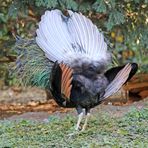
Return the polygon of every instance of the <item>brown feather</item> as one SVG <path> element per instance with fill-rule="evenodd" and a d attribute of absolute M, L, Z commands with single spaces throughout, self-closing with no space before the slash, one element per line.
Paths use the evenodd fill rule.
<path fill-rule="evenodd" d="M 71 83 L 73 78 L 72 77 L 73 70 L 69 67 L 66 65 L 62 63 L 61 62 L 60 67 L 62 71 L 61 87 L 61 92 L 64 97 L 66 100 L 70 99 L 71 90 L 72 86 Z"/>

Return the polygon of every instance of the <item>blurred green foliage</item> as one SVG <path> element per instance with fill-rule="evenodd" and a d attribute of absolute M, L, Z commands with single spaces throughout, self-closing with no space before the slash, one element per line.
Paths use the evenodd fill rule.
<path fill-rule="evenodd" d="M 148 4 L 148 0 L 93 0 L 31 0 L 6 0 L 5 1 L 1 1 L 0 6 L 0 42 L 0 84 L 2 79 L 3 80 L 8 82 L 8 84 L 11 83 L 11 79 L 9 79 L 8 74 L 8 67 L 9 63 L 14 61 L 14 53 L 10 50 L 12 45 L 14 45 L 15 41 L 13 35 L 18 35 L 27 38 L 31 38 L 35 36 L 35 31 L 37 27 L 37 23 L 40 19 L 40 17 L 44 12 L 45 10 L 49 10 L 57 8 L 62 10 L 69 9 L 80 12 L 89 17 L 98 27 L 105 35 L 108 44 L 110 49 L 113 53 L 118 62 L 117 64 L 121 64 L 130 61 L 137 62 L 140 67 L 140 71 L 144 72 L 148 72 L 148 41 L 147 43 L 148 35 Z"/>

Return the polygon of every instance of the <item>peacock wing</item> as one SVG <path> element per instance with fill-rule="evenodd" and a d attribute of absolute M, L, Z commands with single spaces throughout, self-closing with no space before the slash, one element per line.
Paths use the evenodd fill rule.
<path fill-rule="evenodd" d="M 55 62 L 53 67 L 50 79 L 51 81 L 51 91 L 55 100 L 58 104 L 62 104 L 63 106 L 63 102 L 68 101 L 70 98 L 72 86 L 72 82 L 73 76 L 72 78 L 73 70 L 65 64 L 61 63 Z"/>
<path fill-rule="evenodd" d="M 72 76 L 73 70 L 69 67 L 66 65 L 62 63 L 61 62 L 60 67 L 62 71 L 61 86 L 61 93 L 64 99 L 65 98 L 67 100 L 71 99 L 70 98 L 71 91 L 72 87 Z"/>
<path fill-rule="evenodd" d="M 117 74 L 115 77 L 107 87 L 105 90 L 105 93 L 102 98 L 99 99 L 102 100 L 103 100 L 108 97 L 112 95 L 118 91 L 127 80 L 128 79 L 132 68 L 131 64 L 126 64 Z"/>

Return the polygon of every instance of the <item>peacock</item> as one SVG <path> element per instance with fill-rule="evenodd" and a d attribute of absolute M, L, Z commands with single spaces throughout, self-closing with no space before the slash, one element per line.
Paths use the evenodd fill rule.
<path fill-rule="evenodd" d="M 112 54 L 107 49 L 107 44 L 102 33 L 98 30 L 97 26 L 93 24 L 91 20 L 85 16 L 79 13 L 68 10 L 66 15 L 60 10 L 56 9 L 51 11 L 47 10 L 41 18 L 41 20 L 38 25 L 38 29 L 36 31 L 36 36 L 34 39 L 26 40 L 16 36 L 16 44 L 15 48 L 19 55 L 16 61 L 16 66 L 15 71 L 16 75 L 20 78 L 23 84 L 28 84 L 42 87 L 50 91 L 54 99 L 59 106 L 67 108 L 76 108 L 78 115 L 78 119 L 77 123 L 75 127 L 76 130 L 83 130 L 86 128 L 91 109 L 100 104 L 107 98 L 118 91 L 127 81 L 131 79 L 138 69 L 138 65 L 135 63 L 129 63 L 125 65 L 115 67 L 108 69 L 107 68 L 111 61 Z M 84 115 L 86 120 L 81 128 L 81 122 Z"/>

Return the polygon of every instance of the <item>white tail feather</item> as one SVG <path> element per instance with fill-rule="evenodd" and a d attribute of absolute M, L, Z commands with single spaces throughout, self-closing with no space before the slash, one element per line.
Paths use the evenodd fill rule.
<path fill-rule="evenodd" d="M 38 28 L 36 32 L 37 34 L 36 41 L 40 48 L 44 51 L 46 56 L 51 60 L 54 62 L 57 60 L 60 62 L 62 61 L 64 62 L 69 60 L 73 60 L 70 58 L 76 59 L 82 57 L 86 57 L 91 59 L 92 60 L 99 61 L 103 60 L 107 61 L 110 57 L 108 56 L 107 47 L 106 43 L 105 43 L 103 35 L 99 32 L 96 26 L 87 18 L 81 14 L 76 13 L 69 10 L 68 12 L 70 16 L 68 17 L 64 16 L 60 10 L 54 10 L 50 11 L 46 11 L 45 14 L 41 17 L 41 21 L 39 24 L 39 30 Z"/>

